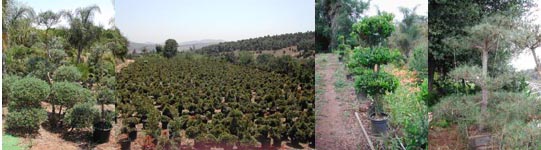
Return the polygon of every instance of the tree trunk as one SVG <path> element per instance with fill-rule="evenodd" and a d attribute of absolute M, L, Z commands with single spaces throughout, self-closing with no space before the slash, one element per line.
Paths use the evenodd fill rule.
<path fill-rule="evenodd" d="M 433 89 L 434 80 L 435 66 L 435 62 L 433 57 L 431 53 L 429 51 L 428 56 L 428 90 L 430 93 Z"/>
<path fill-rule="evenodd" d="M 479 123 L 479 131 L 483 131 L 484 130 L 484 126 L 483 124 L 486 117 L 486 111 L 488 102 L 487 98 L 488 94 L 486 82 L 487 77 L 488 59 L 488 50 L 483 50 L 482 53 L 482 87 L 481 85 L 482 91 L 482 99 L 480 104 L 481 106 L 481 113 Z"/>
<path fill-rule="evenodd" d="M 536 54 L 535 49 L 529 49 L 532 51 L 532 55 L 533 55 L 536 66 L 536 70 L 539 75 L 541 76 L 541 65 L 539 61 L 539 59 Z"/>
<path fill-rule="evenodd" d="M 77 63 L 81 63 L 81 59 L 82 47 L 80 46 L 78 46 L 77 55 Z"/>

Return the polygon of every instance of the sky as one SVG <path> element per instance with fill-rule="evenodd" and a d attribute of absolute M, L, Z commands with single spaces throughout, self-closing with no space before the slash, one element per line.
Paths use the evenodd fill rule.
<path fill-rule="evenodd" d="M 400 7 L 403 7 L 411 9 L 417 6 L 416 12 L 418 15 L 427 16 L 428 14 L 428 0 L 402 0 L 398 2 L 395 0 L 372 0 L 371 2 L 370 0 L 370 5 L 368 11 L 364 15 L 371 16 L 377 15 L 378 10 L 383 11 L 394 14 L 395 18 L 394 19 L 395 23 L 401 21 L 403 17 L 401 12 L 399 10 Z"/>
<path fill-rule="evenodd" d="M 109 28 L 113 25 L 109 23 L 112 17 L 114 19 L 115 13 L 114 5 L 112 0 L 17 0 L 20 2 L 29 6 L 33 8 L 37 15 L 38 13 L 44 11 L 51 10 L 55 12 L 58 12 L 62 10 L 74 10 L 81 7 L 85 7 L 93 5 L 99 6 L 101 12 L 96 12 L 94 15 L 94 23 L 97 25 L 101 25 L 106 28 Z M 68 26 L 67 22 L 64 17 L 61 22 L 56 26 Z"/>
<path fill-rule="evenodd" d="M 126 0 L 122 1 L 116 1 L 116 25 L 127 38 L 131 41 L 143 43 L 161 43 L 170 38 L 174 39 L 178 42 L 208 39 L 217 39 L 231 41 L 257 37 L 287 33 L 313 31 L 315 30 L 314 10 L 315 4 L 314 0 L 202 0 L 155 0 L 151 1 L 141 0 Z"/>

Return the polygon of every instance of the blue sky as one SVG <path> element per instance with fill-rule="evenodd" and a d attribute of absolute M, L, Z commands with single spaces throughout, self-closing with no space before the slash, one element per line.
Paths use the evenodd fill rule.
<path fill-rule="evenodd" d="M 114 17 L 115 13 L 113 2 L 112 0 L 16 0 L 33 8 L 36 13 L 44 11 L 51 10 L 55 12 L 62 10 L 74 10 L 78 8 L 83 7 L 94 5 L 98 5 L 100 7 L 101 13 L 96 12 L 94 16 L 94 21 L 96 25 L 101 25 L 107 28 L 111 27 L 110 20 Z M 63 20 L 56 26 L 68 26 L 67 21 Z"/>
<path fill-rule="evenodd" d="M 115 2 L 116 12 L 116 25 L 130 41 L 139 42 L 144 42 L 163 43 L 166 39 L 173 38 L 179 42 L 186 41 L 206 39 L 218 39 L 230 41 L 262 36 L 296 32 L 314 31 L 314 18 L 315 14 L 314 9 L 314 0 L 206 0 L 155 0 L 151 1 L 135 0 L 124 0 Z"/>

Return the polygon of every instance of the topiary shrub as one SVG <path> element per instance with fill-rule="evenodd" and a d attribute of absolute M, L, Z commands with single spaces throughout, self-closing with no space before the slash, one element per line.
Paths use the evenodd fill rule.
<path fill-rule="evenodd" d="M 9 103 L 8 98 L 9 100 L 9 96 L 7 95 L 10 95 L 11 87 L 14 83 L 20 79 L 21 79 L 21 77 L 14 75 L 4 75 L 2 79 L 2 91 L 3 95 L 2 97 L 2 101 L 4 104 L 8 104 Z"/>
<path fill-rule="evenodd" d="M 57 81 L 64 81 L 75 82 L 81 79 L 82 75 L 82 73 L 74 66 L 60 66 L 59 68 L 55 70 L 54 75 L 54 80 Z"/>
<path fill-rule="evenodd" d="M 398 86 L 399 81 L 393 76 L 385 72 L 378 72 L 368 71 L 363 73 L 366 73 L 356 77 L 355 83 L 355 87 L 359 92 L 363 92 L 369 95 L 374 96 L 384 94 L 387 92 L 394 91 Z"/>
<path fill-rule="evenodd" d="M 25 109 L 22 109 L 17 111 L 13 111 L 7 114 L 6 120 L 6 129 L 10 131 L 28 133 L 33 133 L 38 131 L 40 127 L 40 124 L 46 119 L 47 115 L 46 111 L 44 109 L 40 108 L 29 108 Z"/>
<path fill-rule="evenodd" d="M 97 116 L 98 110 L 92 106 L 95 104 L 91 103 L 80 103 L 82 104 L 77 104 L 73 106 L 73 108 L 67 110 L 64 120 L 70 127 L 79 129 L 82 128 L 86 128 L 91 127 L 95 118 L 93 117 Z"/>
<path fill-rule="evenodd" d="M 61 105 L 61 110 L 63 105 L 68 108 L 69 108 L 78 103 L 86 102 L 90 102 L 93 101 L 91 91 L 87 89 L 82 87 L 81 85 L 71 82 L 55 82 L 52 86 L 52 94 L 53 98 L 50 99 L 50 103 L 53 105 Z"/>
<path fill-rule="evenodd" d="M 48 97 L 51 91 L 50 87 L 45 81 L 32 77 L 25 77 L 13 83 L 10 89 L 11 91 L 9 94 L 11 101 L 9 109 L 14 110 L 25 108 L 33 108 L 40 107 L 40 101 Z"/>

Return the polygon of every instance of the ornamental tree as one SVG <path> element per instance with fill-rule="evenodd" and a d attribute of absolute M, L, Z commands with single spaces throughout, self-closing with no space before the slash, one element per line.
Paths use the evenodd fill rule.
<path fill-rule="evenodd" d="M 383 14 L 366 18 L 353 25 L 353 31 L 371 47 L 367 48 L 363 48 L 357 47 L 354 49 L 354 53 L 348 65 L 352 71 L 359 68 L 363 69 L 356 72 L 362 72 L 355 78 L 355 87 L 358 92 L 364 92 L 375 99 L 376 116 L 380 115 L 381 108 L 380 95 L 394 91 L 398 85 L 397 79 L 393 76 L 385 72 L 380 72 L 379 67 L 399 58 L 400 54 L 397 50 L 393 50 L 385 47 L 381 47 L 381 43 L 388 37 L 389 37 L 394 30 L 394 26 L 392 22 L 393 18 L 393 14 L 383 13 Z"/>
<path fill-rule="evenodd" d="M 480 103 L 481 111 L 479 121 L 479 131 L 485 130 L 483 124 L 484 120 L 487 116 L 488 94 L 488 84 L 487 80 L 489 80 L 488 71 L 488 64 L 489 52 L 504 51 L 508 49 L 500 49 L 500 47 L 503 47 L 511 41 L 509 37 L 510 33 L 509 31 L 515 24 L 512 19 L 505 16 L 497 15 L 484 18 L 482 22 L 476 25 L 469 27 L 464 30 L 469 36 L 458 38 L 454 37 L 448 38 L 444 40 L 446 44 L 453 48 L 470 49 L 477 50 L 481 52 L 482 67 L 481 71 L 481 75 L 476 77 L 479 81 L 480 87 L 481 85 L 482 99 Z M 508 50 L 514 50 L 513 48 Z"/>

